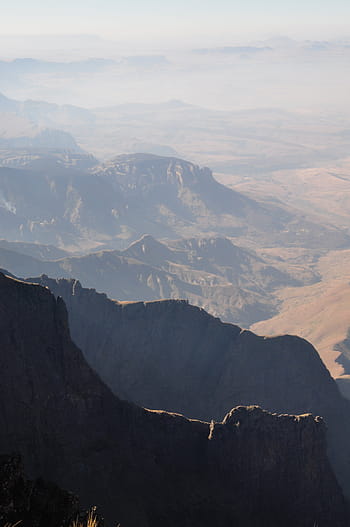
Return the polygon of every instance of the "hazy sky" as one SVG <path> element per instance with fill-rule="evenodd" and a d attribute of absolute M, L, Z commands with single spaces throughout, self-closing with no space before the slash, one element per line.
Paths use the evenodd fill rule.
<path fill-rule="evenodd" d="M 149 0 L 12 0 L 0 0 L 1 15 L 0 24 L 1 35 L 40 34 L 79 34 L 84 33 L 95 34 L 109 39 L 122 40 L 135 38 L 159 41 L 183 42 L 206 38 L 223 42 L 236 39 L 271 36 L 275 34 L 285 34 L 292 37 L 325 39 L 336 36 L 343 37 L 349 36 L 350 4 L 348 0 Z"/>

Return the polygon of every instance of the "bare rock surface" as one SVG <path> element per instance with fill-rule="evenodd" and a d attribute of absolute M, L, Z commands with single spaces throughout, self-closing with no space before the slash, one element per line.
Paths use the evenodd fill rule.
<path fill-rule="evenodd" d="M 84 505 L 98 504 L 108 517 L 126 527 L 175 526 L 221 526 L 278 527 L 282 524 L 289 527 L 307 527 L 315 523 L 320 527 L 348 525 L 343 497 L 327 459 L 324 424 L 320 418 L 272 415 L 255 407 L 234 410 L 220 424 L 189 420 L 180 415 L 157 411 L 148 411 L 118 399 L 103 383 L 86 362 L 82 354 L 70 338 L 66 309 L 63 300 L 55 298 L 48 290 L 38 285 L 23 283 L 0 273 L 0 453 L 16 450 L 21 454 L 30 477 L 42 476 L 81 496 Z"/>
<path fill-rule="evenodd" d="M 87 360 L 116 395 L 145 407 L 183 413 L 192 418 L 221 420 L 230 409 L 237 405 L 259 405 L 272 412 L 297 414 L 310 412 L 326 418 L 329 453 L 338 477 L 347 495 L 350 495 L 350 404 L 341 395 L 337 386 L 313 346 L 303 339 L 288 335 L 271 338 L 261 337 L 231 324 L 226 324 L 184 301 L 169 300 L 154 302 L 118 303 L 91 289 L 83 288 L 77 280 L 53 280 L 44 276 L 34 280 L 48 287 L 55 295 L 63 298 L 67 306 L 73 339 L 82 350 Z"/>

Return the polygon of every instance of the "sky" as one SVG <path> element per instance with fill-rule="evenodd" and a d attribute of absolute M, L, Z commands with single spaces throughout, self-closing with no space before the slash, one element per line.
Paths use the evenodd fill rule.
<path fill-rule="evenodd" d="M 343 38 L 349 36 L 350 4 L 349 0 L 176 0 L 47 0 L 0 0 L 1 17 L 0 22 L 0 35 L 94 34 L 106 39 L 123 40 L 167 41 L 180 43 L 204 40 L 226 43 L 233 39 L 270 37 L 279 34 L 287 35 L 293 38 L 327 39 L 336 37 Z"/>

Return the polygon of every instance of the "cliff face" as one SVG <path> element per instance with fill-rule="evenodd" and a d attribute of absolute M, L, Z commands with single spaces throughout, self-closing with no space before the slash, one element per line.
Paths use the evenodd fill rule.
<path fill-rule="evenodd" d="M 324 415 L 341 398 L 337 388 L 314 348 L 303 339 L 292 336 L 270 338 L 260 337 L 235 325 L 223 323 L 202 310 L 183 301 L 168 300 L 151 302 L 123 303 L 115 302 L 91 289 L 83 288 L 77 280 L 53 280 L 44 276 L 34 280 L 49 287 L 54 294 L 63 298 L 68 308 L 72 337 L 84 353 L 88 361 L 117 395 L 148 407 L 180 412 L 195 418 L 220 420 L 234 404 L 258 404 L 275 411 L 291 413 L 312 411 Z"/>
<path fill-rule="evenodd" d="M 272 412 L 297 414 L 308 412 L 325 417 L 328 428 L 329 453 L 338 477 L 346 493 L 350 496 L 350 405 L 340 394 L 337 386 L 314 348 L 304 340 L 293 336 L 270 338 L 259 337 L 234 325 L 226 324 L 184 301 L 162 301 L 146 303 L 116 303 L 90 289 L 84 289 L 76 280 L 50 280 L 46 276 L 37 280 L 51 289 L 54 294 L 63 297 L 67 305 L 73 339 L 82 350 L 89 363 L 118 396 L 146 407 L 180 412 L 193 418 L 221 420 L 227 411 L 237 405 L 259 405 Z"/>
<path fill-rule="evenodd" d="M 229 478 L 234 473 L 240 475 L 248 472 L 252 475 L 247 479 L 239 479 L 239 485 L 235 488 L 236 498 L 242 498 L 247 495 L 256 495 L 256 489 L 260 489 L 256 501 L 246 508 L 247 521 L 237 525 L 254 525 L 255 514 L 259 511 L 261 521 L 260 525 L 270 525 L 269 516 L 272 508 L 280 526 L 285 525 L 284 511 L 289 507 L 289 500 L 296 503 L 300 500 L 300 493 L 310 496 L 311 500 L 319 498 L 328 501 L 329 497 L 325 494 L 321 484 L 314 476 L 318 471 L 323 472 L 324 468 L 315 465 L 316 459 L 325 448 L 325 434 L 318 434 L 321 430 L 325 431 L 324 423 L 320 417 L 315 419 L 309 414 L 297 416 L 271 414 L 256 407 L 237 407 L 226 416 L 221 424 L 216 424 L 210 432 L 211 466 L 212 470 L 219 471 L 223 478 Z M 300 457 L 291 455 L 295 444 L 299 439 L 306 446 Z M 289 497 L 280 495 L 280 489 L 284 487 L 286 479 L 289 481 L 290 491 Z M 291 525 L 298 525 L 298 512 L 293 510 L 294 517 L 289 520 Z M 243 450 L 250 452 L 248 456 L 239 457 L 235 453 Z M 316 433 L 319 439 L 311 445 L 310 439 Z M 309 517 L 310 525 L 314 525 L 311 515 Z M 275 474 L 276 468 L 279 473 L 277 478 Z M 269 486 L 264 488 L 267 481 Z"/>
<path fill-rule="evenodd" d="M 192 421 L 175 414 L 144 410 L 115 397 L 86 363 L 82 354 L 70 339 L 65 307 L 62 301 L 40 286 L 20 282 L 0 274 L 0 402 L 0 453 L 7 453 L 15 450 L 21 453 L 30 476 L 43 476 L 80 495 L 84 505 L 98 504 L 109 517 L 127 527 L 194 526 L 253 526 L 280 527 L 282 518 L 284 527 L 347 526 L 346 513 L 342 496 L 327 459 L 323 423 L 309 416 L 301 417 L 271 415 L 257 408 L 237 409 L 230 413 L 221 424 Z"/>

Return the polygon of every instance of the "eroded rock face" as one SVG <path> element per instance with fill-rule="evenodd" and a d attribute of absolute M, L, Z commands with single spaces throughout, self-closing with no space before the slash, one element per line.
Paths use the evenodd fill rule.
<path fill-rule="evenodd" d="M 248 503 L 245 511 L 247 519 L 243 525 L 253 525 L 259 509 L 261 525 L 269 525 L 272 509 L 274 518 L 279 518 L 279 525 L 285 525 L 286 520 L 284 511 L 288 509 L 290 500 L 295 503 L 299 501 L 301 493 L 309 496 L 312 502 L 321 498 L 318 504 L 321 510 L 323 506 L 320 502 L 330 500 L 317 477 L 323 473 L 325 467 L 321 467 L 316 460 L 325 448 L 325 433 L 325 427 L 322 419 L 318 417 L 314 418 L 309 414 L 298 416 L 271 414 L 258 407 L 237 407 L 227 414 L 222 423 L 216 425 L 211 428 L 209 447 L 211 451 L 210 462 L 213 472 L 219 472 L 223 478 L 229 478 L 233 474 L 237 474 L 239 482 L 235 489 L 235 497 L 242 500 L 244 496 L 255 496 L 254 502 Z M 300 440 L 304 447 L 303 452 L 293 453 L 294 445 Z M 294 517 L 287 520 L 292 525 L 298 525 L 298 513 L 295 509 Z M 305 523 L 314 526 L 315 518 L 306 510 L 304 514 L 310 518 Z M 280 491 L 285 487 L 288 480 L 289 496 Z M 246 456 L 237 456 L 236 452 L 247 452 Z M 249 478 L 239 477 L 247 472 L 251 473 Z M 314 436 L 318 436 L 318 442 L 309 441 Z"/>
<path fill-rule="evenodd" d="M 63 298 L 68 308 L 70 324 L 73 339 L 82 350 L 89 363 L 116 394 L 146 407 L 180 412 L 194 418 L 221 420 L 233 405 L 245 405 L 258 404 L 277 412 L 296 413 L 312 412 L 323 415 L 333 408 L 335 400 L 341 401 L 337 387 L 314 348 L 303 339 L 293 336 L 283 336 L 272 338 L 260 337 L 235 325 L 225 323 L 185 301 L 170 300 L 150 302 L 120 303 L 113 301 L 91 289 L 83 288 L 77 280 L 54 280 L 43 276 L 33 280 L 48 287 L 55 295 Z"/>
<path fill-rule="evenodd" d="M 85 361 L 81 351 L 71 342 L 64 303 L 42 287 L 17 281 L 0 274 L 0 400 L 7 403 L 0 406 L 0 452 L 4 453 L 15 450 L 21 453 L 30 477 L 42 476 L 79 495 L 84 506 L 97 504 L 114 524 L 120 521 L 123 527 L 204 526 L 252 526 L 281 527 L 281 517 L 285 527 L 308 527 L 316 522 L 319 527 L 348 526 L 343 497 L 327 459 L 323 424 L 319 419 L 272 415 L 255 408 L 234 410 L 220 425 L 190 420 L 179 415 L 147 410 L 119 400 L 102 382 Z"/>
<path fill-rule="evenodd" d="M 260 337 L 231 324 L 226 324 L 184 301 L 168 301 L 128 303 L 117 303 L 91 289 L 84 289 L 77 280 L 52 280 L 46 277 L 36 279 L 66 301 L 73 339 L 82 350 L 90 365 L 95 369 L 116 395 L 148 408 L 159 408 L 182 413 L 192 418 L 221 420 L 230 409 L 237 405 L 258 405 L 272 412 L 297 414 L 310 412 L 325 417 L 328 428 L 329 455 L 346 494 L 350 496 L 350 405 L 340 394 L 337 386 L 314 348 L 303 339 L 293 336 L 270 338 Z"/>

